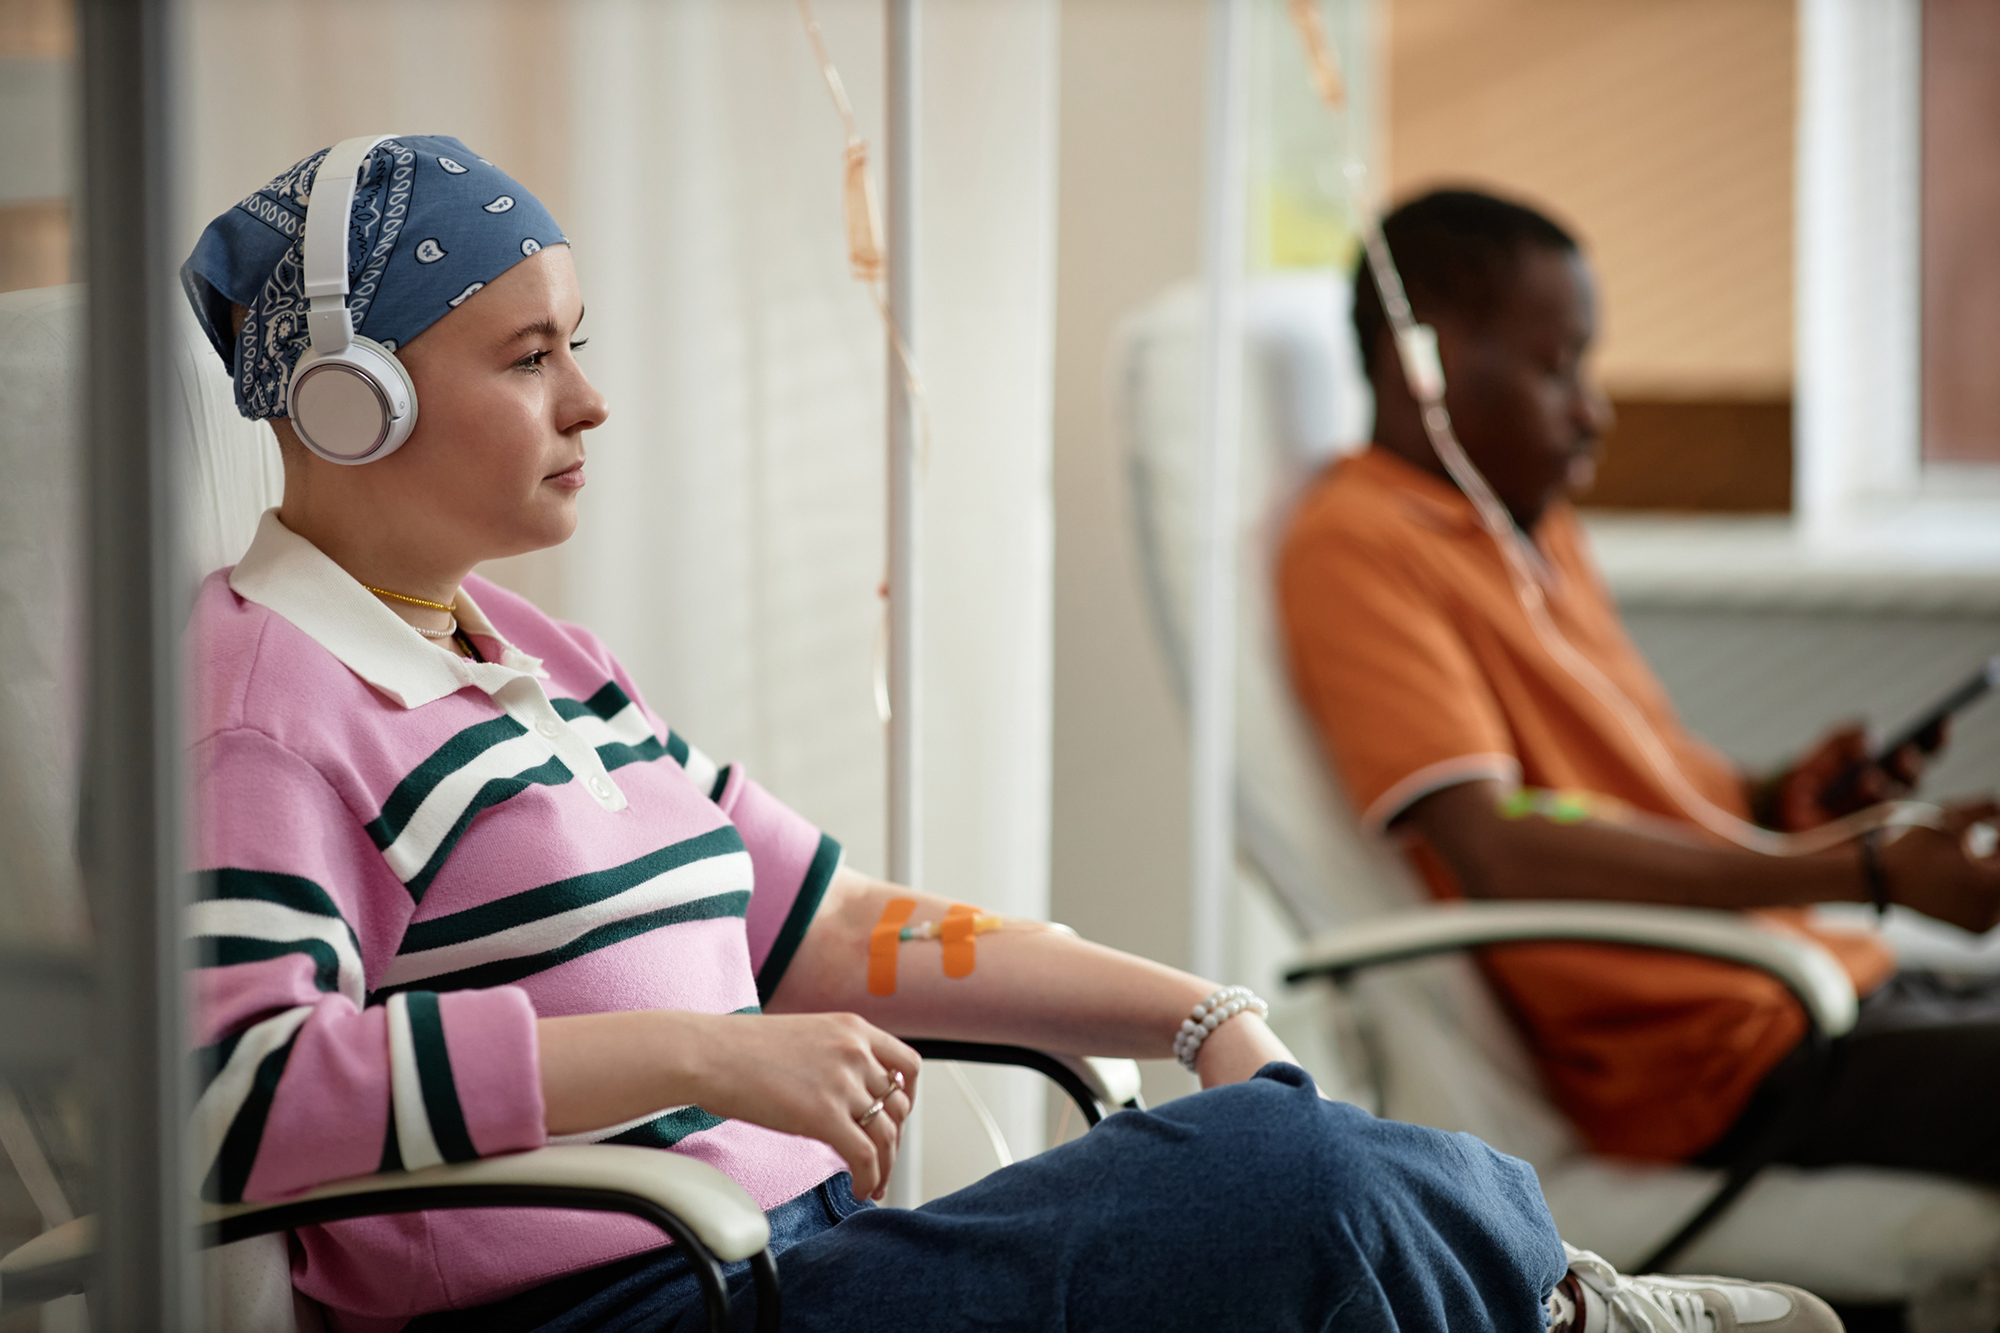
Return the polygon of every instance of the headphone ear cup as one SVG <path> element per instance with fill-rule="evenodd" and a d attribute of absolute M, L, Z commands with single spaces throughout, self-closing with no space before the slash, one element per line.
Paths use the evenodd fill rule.
<path fill-rule="evenodd" d="M 337 465 L 357 465 L 386 457 L 407 441 L 417 419 L 417 401 L 413 383 L 398 359 L 385 346 L 357 336 L 347 346 L 332 354 L 306 350 L 294 370 L 287 390 L 287 410 L 297 435 L 315 455 Z"/>

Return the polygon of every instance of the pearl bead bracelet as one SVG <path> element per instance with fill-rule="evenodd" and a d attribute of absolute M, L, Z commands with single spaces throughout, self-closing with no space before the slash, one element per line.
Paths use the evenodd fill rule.
<path fill-rule="evenodd" d="M 1218 990 L 1193 1006 L 1190 1018 L 1183 1021 L 1174 1038 L 1174 1052 L 1180 1063 L 1191 1072 L 1195 1071 L 1198 1052 L 1209 1035 L 1225 1022 L 1246 1011 L 1262 1018 L 1268 1015 L 1268 1004 L 1244 986 L 1227 986 Z"/>

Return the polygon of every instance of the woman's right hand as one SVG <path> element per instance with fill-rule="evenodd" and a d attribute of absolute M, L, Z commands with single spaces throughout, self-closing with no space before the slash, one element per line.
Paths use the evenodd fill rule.
<path fill-rule="evenodd" d="M 698 1038 L 686 1052 L 693 1102 L 713 1114 L 816 1139 L 833 1148 L 847 1162 L 856 1198 L 883 1198 L 900 1141 L 900 1129 L 911 1108 L 922 1057 L 904 1043 L 852 1013 L 700 1016 Z M 878 1098 L 884 1103 L 865 1127 L 858 1122 Z"/>
<path fill-rule="evenodd" d="M 2000 822 L 2000 804 L 1987 799 L 1946 807 L 1942 830 L 1916 826 L 1883 847 L 1880 856 L 1894 902 L 1974 933 L 1983 933 L 2000 923 L 2000 856 L 1975 856 L 1967 846 L 1967 831 L 1972 824 Z"/>
<path fill-rule="evenodd" d="M 619 1124 L 668 1107 L 692 1104 L 718 1115 L 824 1141 L 847 1161 L 856 1198 L 882 1198 L 894 1163 L 902 1123 L 910 1111 L 922 1058 L 902 1042 L 851 1013 L 717 1015 L 690 1011 L 652 1010 L 539 1018 L 536 1025 L 545 1120 L 549 1134 L 571 1134 Z M 864 1128 L 858 1121 L 879 1097 L 884 1104 Z"/>

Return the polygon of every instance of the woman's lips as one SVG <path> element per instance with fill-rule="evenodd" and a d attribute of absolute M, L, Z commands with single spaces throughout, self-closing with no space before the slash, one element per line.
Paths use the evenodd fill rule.
<path fill-rule="evenodd" d="M 560 488 L 574 490 L 580 489 L 585 485 L 584 460 L 579 460 L 574 464 L 563 470 L 546 477 L 545 481 Z"/>

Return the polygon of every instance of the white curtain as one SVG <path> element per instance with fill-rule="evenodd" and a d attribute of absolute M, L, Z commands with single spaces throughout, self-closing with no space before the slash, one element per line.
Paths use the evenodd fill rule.
<path fill-rule="evenodd" d="M 712 754 L 740 759 L 775 791 L 841 838 L 858 867 L 880 872 L 884 861 L 884 739 L 873 701 L 884 562 L 884 340 L 875 309 L 847 273 L 839 200 L 841 132 L 789 2 L 663 4 L 647 0 L 595 0 L 579 9 L 574 38 L 576 128 L 571 227 L 589 301 L 590 367 L 613 401 L 613 419 L 595 434 L 583 530 L 563 555 L 563 609 L 608 637 L 663 711 Z M 926 887 L 993 909 L 1036 916 L 1047 912 L 1051 578 L 1050 424 L 1053 341 L 1056 8 L 1053 0 L 985 0 L 926 9 L 923 242 L 918 339 L 934 434 L 925 498 Z M 822 0 L 819 16 L 879 161 L 882 33 L 879 4 Z M 932 1082 L 928 1193 L 970 1178 L 988 1166 L 950 1089 Z M 980 1079 L 1017 1152 L 1041 1140 L 1041 1090 L 1031 1080 Z"/>

